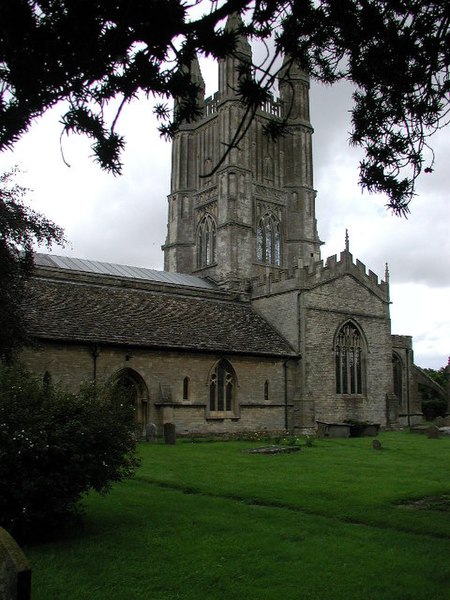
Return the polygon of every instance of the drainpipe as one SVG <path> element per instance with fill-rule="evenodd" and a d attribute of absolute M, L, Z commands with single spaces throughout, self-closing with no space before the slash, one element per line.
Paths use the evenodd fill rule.
<path fill-rule="evenodd" d="M 98 345 L 95 345 L 93 351 L 92 350 L 93 362 L 93 381 L 96 382 L 97 378 L 97 359 L 99 355 L 100 354 Z"/>
<path fill-rule="evenodd" d="M 411 424 L 410 419 L 410 389 L 409 368 L 409 348 L 406 348 L 406 379 L 407 387 L 406 385 L 407 407 L 407 422 L 409 428 Z"/>
<path fill-rule="evenodd" d="M 287 432 L 288 428 L 288 361 L 284 361 L 283 366 L 284 364 L 284 391 L 285 411 L 285 429 Z"/>

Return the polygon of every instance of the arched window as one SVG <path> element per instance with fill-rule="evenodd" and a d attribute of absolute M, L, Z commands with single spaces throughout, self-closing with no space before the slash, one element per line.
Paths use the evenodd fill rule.
<path fill-rule="evenodd" d="M 189 401 L 189 377 L 185 377 L 183 381 L 183 400 L 187 401 L 188 399 Z"/>
<path fill-rule="evenodd" d="M 235 411 L 235 393 L 236 381 L 234 371 L 229 362 L 225 360 L 221 360 L 216 366 L 211 374 L 209 384 L 210 397 L 209 398 L 209 407 L 210 413 L 217 414 L 221 416 L 232 415 Z"/>
<path fill-rule="evenodd" d="M 200 268 L 216 263 L 216 227 L 215 222 L 211 215 L 207 214 L 200 223 L 197 234 L 197 266 Z"/>
<path fill-rule="evenodd" d="M 397 397 L 400 407 L 402 404 L 402 364 L 399 356 L 395 352 L 392 359 L 393 369 L 393 378 L 394 392 Z"/>
<path fill-rule="evenodd" d="M 259 220 L 257 228 L 257 261 L 276 266 L 281 266 L 281 242 L 280 225 L 277 219 L 271 214 L 267 214 Z"/>
<path fill-rule="evenodd" d="M 357 327 L 351 322 L 347 322 L 341 327 L 336 336 L 334 349 L 335 353 L 336 385 L 336 393 L 348 395 L 362 395 L 364 386 L 364 353 L 362 337 Z"/>

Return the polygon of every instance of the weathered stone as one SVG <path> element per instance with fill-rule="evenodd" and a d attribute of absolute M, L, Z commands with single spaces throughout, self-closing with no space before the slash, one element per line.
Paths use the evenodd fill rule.
<path fill-rule="evenodd" d="M 165 423 L 164 426 L 164 439 L 166 444 L 170 444 L 174 445 L 176 442 L 176 427 L 174 423 Z"/>
<path fill-rule="evenodd" d="M 433 425 L 434 426 L 429 427 L 427 431 L 427 437 L 430 439 L 437 439 L 440 437 L 440 433 L 439 428 Z"/>
<path fill-rule="evenodd" d="M 372 444 L 372 448 L 375 450 L 381 450 L 382 448 L 381 442 L 378 440 L 373 440 Z"/>
<path fill-rule="evenodd" d="M 23 552 L 16 542 L 8 532 L 0 527 L 0 600 L 30 600 L 31 596 L 31 568 Z"/>
<path fill-rule="evenodd" d="M 148 423 L 145 428 L 145 438 L 147 442 L 153 443 L 156 441 L 157 437 L 157 428 L 155 424 L 153 423 Z"/>

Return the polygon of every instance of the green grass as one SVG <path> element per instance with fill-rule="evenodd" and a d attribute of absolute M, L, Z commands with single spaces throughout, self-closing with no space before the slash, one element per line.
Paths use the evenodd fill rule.
<path fill-rule="evenodd" d="M 244 453 L 256 444 L 234 442 L 203 444 L 179 443 L 175 446 L 141 445 L 142 465 L 135 479 L 116 486 L 107 497 L 92 494 L 87 500 L 86 524 L 64 540 L 25 549 L 33 566 L 33 600 L 53 600 L 226 599 L 288 599 L 333 600 L 362 598 L 372 600 L 450 600 L 450 508 L 444 499 L 450 495 L 450 439 L 429 440 L 424 436 L 405 434 L 381 434 L 382 451 L 373 451 L 370 438 L 315 441 L 315 446 L 294 454 L 269 456 Z M 439 510 L 402 506 L 403 502 L 430 496 L 444 497 Z"/>

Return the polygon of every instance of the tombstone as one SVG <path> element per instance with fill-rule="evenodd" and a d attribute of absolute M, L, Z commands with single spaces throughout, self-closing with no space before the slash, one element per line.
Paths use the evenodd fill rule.
<path fill-rule="evenodd" d="M 145 439 L 146 441 L 151 443 L 155 443 L 157 438 L 157 428 L 155 424 L 153 423 L 148 423 L 145 427 Z"/>
<path fill-rule="evenodd" d="M 440 433 L 439 428 L 435 426 L 432 426 L 428 428 L 427 433 L 427 437 L 430 439 L 437 439 L 440 437 Z"/>
<path fill-rule="evenodd" d="M 170 444 L 174 445 L 176 442 L 176 431 L 175 424 L 173 423 L 164 423 L 164 439 L 166 444 Z"/>
<path fill-rule="evenodd" d="M 16 542 L 5 529 L 0 528 L 0 600 L 30 600 L 31 596 L 31 568 L 23 552 Z"/>
<path fill-rule="evenodd" d="M 443 427 L 446 425 L 445 418 L 441 416 L 437 416 L 434 422 L 434 423 L 436 427 L 441 428 L 439 427 Z"/>
<path fill-rule="evenodd" d="M 372 448 L 375 450 L 381 450 L 382 448 L 381 442 L 378 440 L 373 440 L 372 444 Z"/>

